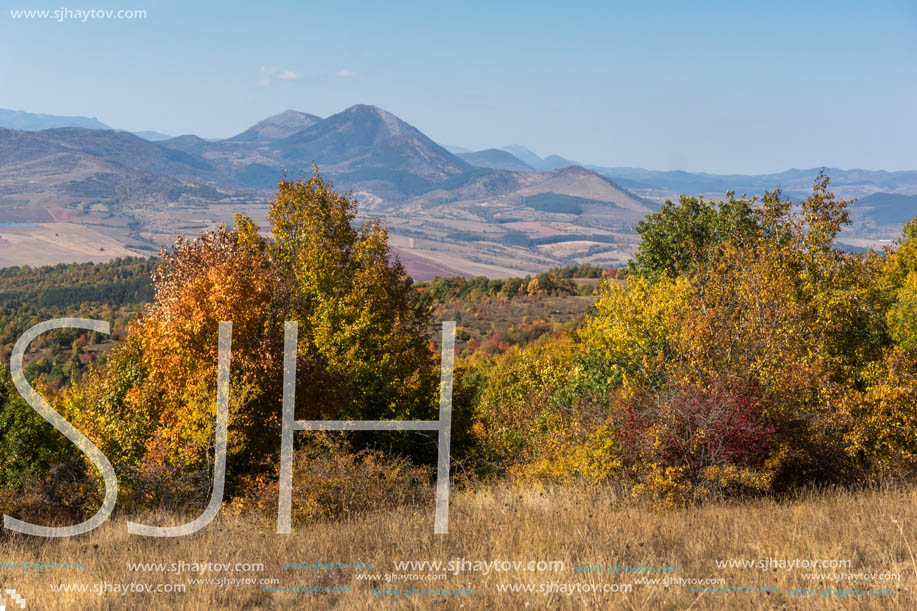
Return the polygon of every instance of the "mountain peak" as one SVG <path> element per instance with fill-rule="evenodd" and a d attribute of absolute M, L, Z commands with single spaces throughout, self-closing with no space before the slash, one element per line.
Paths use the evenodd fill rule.
<path fill-rule="evenodd" d="M 243 132 L 231 138 L 231 141 L 247 142 L 283 139 L 312 126 L 321 121 L 321 117 L 293 110 L 287 110 L 276 115 L 271 116 L 264 119 Z"/>
<path fill-rule="evenodd" d="M 418 130 L 391 113 L 375 106 L 361 104 L 352 106 L 322 121 L 275 144 L 282 158 L 296 163 L 287 163 L 288 168 L 307 160 L 313 161 L 339 180 L 389 182 L 398 187 L 391 191 L 417 193 L 430 188 L 432 184 L 466 172 L 470 166 L 435 143 Z"/>
<path fill-rule="evenodd" d="M 380 116 L 389 115 L 394 117 L 395 115 L 375 105 L 361 104 L 355 104 L 343 110 L 342 113 L 366 113 L 375 114 Z"/>
<path fill-rule="evenodd" d="M 340 115 L 374 116 L 381 119 L 386 129 L 393 135 L 399 136 L 404 134 L 412 127 L 392 113 L 374 105 L 358 104 L 349 107 L 340 113 Z"/>

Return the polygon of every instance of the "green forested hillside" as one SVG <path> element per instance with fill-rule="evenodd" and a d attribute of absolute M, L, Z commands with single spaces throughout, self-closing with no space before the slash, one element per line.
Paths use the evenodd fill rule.
<path fill-rule="evenodd" d="M 0 269 L 0 353 L 7 364 L 15 343 L 24 331 L 39 322 L 67 316 L 107 320 L 111 325 L 112 332 L 109 337 L 68 328 L 54 331 L 37 338 L 32 345 L 36 350 L 26 356 L 26 373 L 29 380 L 39 378 L 54 389 L 67 385 L 81 378 L 90 365 L 103 359 L 111 347 L 126 334 L 129 321 L 138 314 L 142 304 L 152 301 L 153 293 L 150 277 L 157 264 L 157 259 L 130 257 L 103 263 L 84 263 L 37 267 L 12 267 Z"/>
<path fill-rule="evenodd" d="M 0 306 L 19 304 L 55 308 L 66 308 L 80 305 L 87 302 L 125 305 L 151 301 L 153 296 L 150 275 L 156 264 L 156 259 L 135 257 L 117 258 L 109 263 L 58 264 L 54 266 L 34 267 L 29 266 L 0 268 Z"/>

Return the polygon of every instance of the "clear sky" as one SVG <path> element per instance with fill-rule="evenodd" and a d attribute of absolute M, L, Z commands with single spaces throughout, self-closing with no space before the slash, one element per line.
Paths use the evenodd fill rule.
<path fill-rule="evenodd" d="M 326 117 L 358 102 L 387 108 L 439 142 L 476 149 L 521 143 L 542 155 L 555 153 L 585 163 L 718 172 L 769 172 L 794 167 L 830 166 L 896 170 L 917 168 L 917 0 L 675 1 L 433 1 L 414 2 L 286 1 L 238 2 L 130 0 L 0 0 L 0 108 L 93 116 L 117 128 L 228 138 L 266 116 L 291 108 Z M 146 9 L 143 20 L 70 20 L 12 19 L 10 9 Z"/>

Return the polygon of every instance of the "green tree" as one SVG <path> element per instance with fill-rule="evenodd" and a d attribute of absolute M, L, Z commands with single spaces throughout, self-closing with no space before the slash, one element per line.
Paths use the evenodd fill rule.
<path fill-rule="evenodd" d="M 428 335 L 431 322 L 429 305 L 420 297 L 402 266 L 389 250 L 386 229 L 377 221 L 369 221 L 355 228 L 357 202 L 335 192 L 317 172 L 307 180 L 281 182 L 270 212 L 273 241 L 269 250 L 278 272 L 288 288 L 285 318 L 299 321 L 299 369 L 307 374 L 297 392 L 297 406 L 304 416 L 367 419 L 429 417 L 433 412 L 437 376 L 435 355 L 428 348 Z"/>
<path fill-rule="evenodd" d="M 728 192 L 725 200 L 716 203 L 705 200 L 701 197 L 680 196 L 678 205 L 668 200 L 659 211 L 651 214 L 637 224 L 636 231 L 641 237 L 640 246 L 628 266 L 628 274 L 645 276 L 654 281 L 664 274 L 674 277 L 703 263 L 702 258 L 709 253 L 708 246 L 722 242 L 728 238 L 738 239 L 756 234 L 760 228 L 759 218 L 753 207 L 754 199 L 736 199 L 733 192 Z"/>

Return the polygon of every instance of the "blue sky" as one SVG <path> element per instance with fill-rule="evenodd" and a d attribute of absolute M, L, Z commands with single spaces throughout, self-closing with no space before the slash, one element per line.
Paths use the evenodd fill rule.
<path fill-rule="evenodd" d="M 289 108 L 326 116 L 355 103 L 375 104 L 393 112 L 439 142 L 477 149 L 521 142 L 542 155 L 554 153 L 586 163 L 717 172 L 769 172 L 794 167 L 833 166 L 896 170 L 917 167 L 917 0 L 756 2 L 730 1 L 552 2 L 328 2 L 271 0 L 260 2 L 59 0 L 55 2 L 0 0 L 0 108 L 93 116 L 117 128 L 226 138 L 267 116 Z M 146 20 L 12 20 L 10 9 L 144 9 Z"/>

